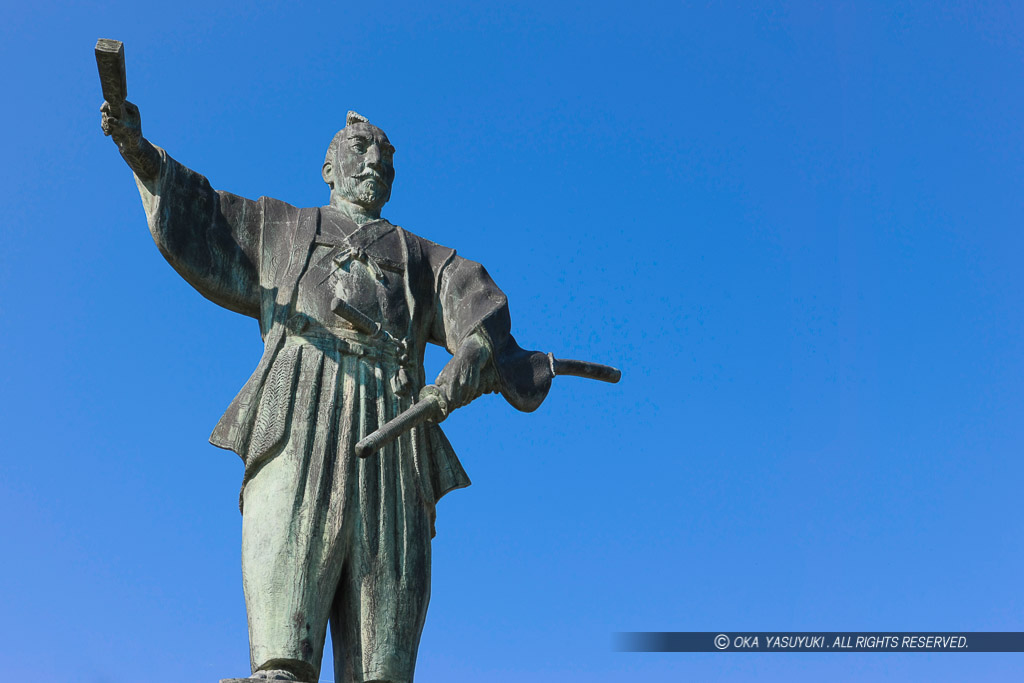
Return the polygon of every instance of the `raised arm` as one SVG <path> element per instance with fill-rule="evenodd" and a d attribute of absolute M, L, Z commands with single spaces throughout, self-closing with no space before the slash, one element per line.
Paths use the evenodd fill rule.
<path fill-rule="evenodd" d="M 142 136 L 140 111 L 137 106 L 127 100 L 117 110 L 105 101 L 101 107 L 101 127 L 105 135 L 110 136 L 117 146 L 122 157 L 140 180 L 151 181 L 156 179 L 160 170 L 160 156 L 158 150 Z"/>
<path fill-rule="evenodd" d="M 226 308 L 256 318 L 260 316 L 259 264 L 265 200 L 253 201 L 228 193 L 213 190 L 206 178 L 175 161 L 164 151 L 150 143 L 142 134 L 140 114 L 136 106 L 127 101 L 115 108 L 105 101 L 101 109 L 101 128 L 116 143 L 120 153 L 135 175 L 153 238 L 161 252 L 182 277 L 205 297 Z"/>

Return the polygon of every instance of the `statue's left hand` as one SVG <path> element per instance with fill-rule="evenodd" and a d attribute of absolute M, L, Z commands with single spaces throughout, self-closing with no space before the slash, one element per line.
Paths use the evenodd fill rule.
<path fill-rule="evenodd" d="M 490 347 L 478 333 L 474 333 L 465 339 L 456 351 L 452 359 L 446 365 L 434 383 L 443 390 L 448 400 L 449 411 L 466 405 L 486 391 L 492 391 L 486 378 L 489 374 L 484 371 L 491 359 Z"/>

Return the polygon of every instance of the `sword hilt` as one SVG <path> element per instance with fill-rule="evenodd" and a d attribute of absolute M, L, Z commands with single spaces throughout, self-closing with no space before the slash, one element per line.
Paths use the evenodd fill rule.
<path fill-rule="evenodd" d="M 404 433 L 426 422 L 440 423 L 448 416 L 448 402 L 442 390 L 435 385 L 428 385 L 421 390 L 416 404 L 359 441 L 354 448 L 358 457 L 366 458 L 393 441 Z"/>
<path fill-rule="evenodd" d="M 426 422 L 442 422 L 447 416 L 449 411 L 447 398 L 442 390 L 435 385 L 428 385 L 421 390 L 418 403 L 399 415 L 359 441 L 355 447 L 356 454 L 361 458 L 366 458 L 393 441 L 407 431 Z M 585 361 L 556 359 L 550 352 L 547 356 L 552 377 L 559 375 L 572 375 L 616 384 L 621 379 L 621 372 L 614 367 Z M 344 310 L 344 306 L 336 306 L 335 311 Z"/>

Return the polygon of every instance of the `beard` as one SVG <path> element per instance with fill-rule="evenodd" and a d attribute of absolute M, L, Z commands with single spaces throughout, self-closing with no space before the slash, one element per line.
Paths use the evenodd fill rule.
<path fill-rule="evenodd" d="M 336 191 L 346 200 L 367 209 L 379 209 L 388 201 L 390 194 L 390 189 L 382 180 L 369 178 L 345 177 L 338 185 Z"/>

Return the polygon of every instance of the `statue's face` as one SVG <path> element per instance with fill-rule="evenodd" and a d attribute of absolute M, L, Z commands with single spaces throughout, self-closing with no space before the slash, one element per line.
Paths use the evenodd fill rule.
<path fill-rule="evenodd" d="M 394 149 L 384 132 L 371 124 L 357 123 L 346 127 L 342 141 L 337 150 L 333 169 L 334 189 L 344 199 L 367 209 L 378 210 L 390 199 L 391 188 L 395 175 L 393 164 Z"/>

